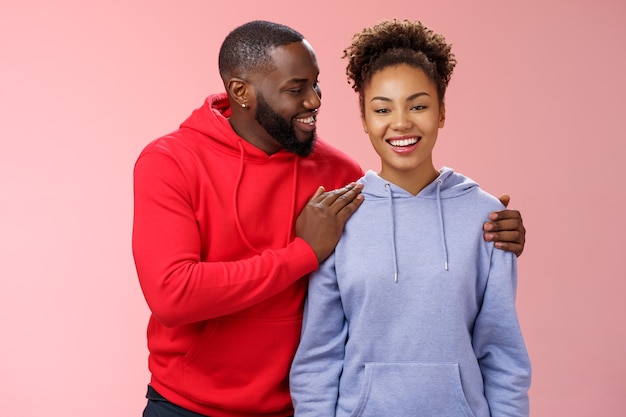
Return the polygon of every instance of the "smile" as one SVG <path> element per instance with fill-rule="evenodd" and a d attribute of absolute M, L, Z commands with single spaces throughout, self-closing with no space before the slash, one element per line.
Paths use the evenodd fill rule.
<path fill-rule="evenodd" d="M 420 141 L 421 137 L 417 137 L 413 136 L 415 137 L 404 138 L 392 139 L 388 139 L 387 142 L 391 145 L 395 147 L 405 147 L 414 145 Z"/>
<path fill-rule="evenodd" d="M 316 116 L 307 116 L 309 117 L 300 118 L 296 118 L 295 121 L 301 123 L 310 125 L 314 125 L 316 120 L 315 117 Z"/>

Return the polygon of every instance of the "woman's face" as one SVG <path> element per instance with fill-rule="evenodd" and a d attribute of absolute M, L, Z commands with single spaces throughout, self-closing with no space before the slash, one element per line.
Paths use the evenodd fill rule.
<path fill-rule="evenodd" d="M 382 70 L 374 74 L 370 81 L 363 90 L 363 98 L 364 108 L 362 118 L 363 126 L 375 150 L 381 159 L 382 167 L 380 175 L 387 180 L 401 186 L 410 178 L 422 178 L 436 176 L 432 160 L 432 152 L 436 142 L 439 128 L 444 127 L 445 109 L 440 103 L 435 84 L 426 75 L 422 70 L 405 64 L 399 64 Z"/>

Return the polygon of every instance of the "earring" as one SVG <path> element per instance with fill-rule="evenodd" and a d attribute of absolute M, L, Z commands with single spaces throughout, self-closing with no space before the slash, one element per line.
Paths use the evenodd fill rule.
<path fill-rule="evenodd" d="M 246 108 L 246 104 L 244 103 L 242 103 L 241 106 L 242 108 Z"/>

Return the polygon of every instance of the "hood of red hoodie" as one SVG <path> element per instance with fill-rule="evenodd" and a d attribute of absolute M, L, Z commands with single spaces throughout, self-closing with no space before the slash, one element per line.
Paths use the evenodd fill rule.
<path fill-rule="evenodd" d="M 282 158 L 293 159 L 298 157 L 294 154 L 284 150 L 280 150 L 272 155 L 268 155 L 262 150 L 251 144 L 235 133 L 230 124 L 229 119 L 231 115 L 231 109 L 228 98 L 227 93 L 220 93 L 211 95 L 207 97 L 203 106 L 193 111 L 191 115 L 181 124 L 180 128 L 189 128 L 203 135 L 211 137 L 216 144 L 223 146 L 224 150 L 229 150 L 238 155 L 242 155 L 244 159 L 249 159 L 266 160 L 269 158 Z"/>
<path fill-rule="evenodd" d="M 198 135 L 197 139 L 206 140 L 203 145 L 214 149 L 218 152 L 229 154 L 240 161 L 238 171 L 232 191 L 233 195 L 234 219 L 241 239 L 253 253 L 260 253 L 261 249 L 257 248 L 248 238 L 249 234 L 254 233 L 244 227 L 241 221 L 240 214 L 239 194 L 242 183 L 257 183 L 258 177 L 253 174 L 249 174 L 251 166 L 266 166 L 270 164 L 276 167 L 281 166 L 285 167 L 282 172 L 291 172 L 290 178 L 281 175 L 281 182 L 287 186 L 291 195 L 286 201 L 292 206 L 287 212 L 291 216 L 288 220 L 288 225 L 294 224 L 296 211 L 297 190 L 299 165 L 300 157 L 291 152 L 282 149 L 271 155 L 251 144 L 235 133 L 229 122 L 231 107 L 226 93 L 209 95 L 203 105 L 194 111 L 181 125 L 181 129 L 191 129 Z M 292 238 L 293 229 L 289 226 L 285 231 L 285 243 L 289 242 Z M 253 164 L 246 164 L 247 160 Z"/>

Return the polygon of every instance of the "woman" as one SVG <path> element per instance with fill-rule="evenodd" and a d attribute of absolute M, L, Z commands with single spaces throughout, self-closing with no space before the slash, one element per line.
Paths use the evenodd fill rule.
<path fill-rule="evenodd" d="M 363 127 L 381 160 L 381 171 L 369 171 L 361 180 L 365 201 L 349 221 L 333 255 L 311 276 L 301 341 L 291 369 L 291 391 L 296 416 L 527 416 L 531 366 L 514 306 L 517 274 L 515 255 L 494 248 L 493 244 L 483 241 L 480 229 L 487 213 L 503 208 L 500 201 L 480 189 L 474 181 L 448 168 L 435 169 L 431 155 L 439 132 L 445 123 L 445 94 L 456 60 L 446 39 L 418 22 L 392 20 L 380 23 L 357 34 L 343 56 L 348 59 L 347 75 L 359 97 Z"/>

